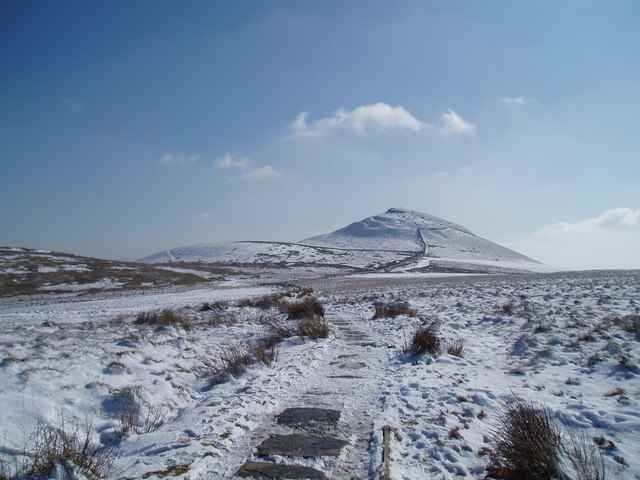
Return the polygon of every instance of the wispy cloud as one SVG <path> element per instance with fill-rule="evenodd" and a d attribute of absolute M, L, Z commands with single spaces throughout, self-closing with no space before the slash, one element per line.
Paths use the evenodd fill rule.
<path fill-rule="evenodd" d="M 251 165 L 251 161 L 245 157 L 240 157 L 239 152 L 232 154 L 228 153 L 221 157 L 215 159 L 213 163 L 216 168 L 223 169 L 242 169 L 246 168 Z"/>
<path fill-rule="evenodd" d="M 201 158 L 201 154 L 185 154 L 187 153 L 175 154 L 168 153 L 160 158 L 160 163 L 166 165 L 184 165 L 191 164 L 197 162 Z"/>
<path fill-rule="evenodd" d="M 255 169 L 249 170 L 240 175 L 240 180 L 247 181 L 256 181 L 279 177 L 283 174 L 270 165 L 266 165 Z"/>
<path fill-rule="evenodd" d="M 476 126 L 473 124 L 464 120 L 453 110 L 449 109 L 441 114 L 439 123 L 436 128 L 437 133 L 443 136 L 463 135 L 470 136 L 474 136 L 475 134 Z"/>
<path fill-rule="evenodd" d="M 517 97 L 503 97 L 498 99 L 497 101 L 509 107 L 525 105 L 531 103 L 536 99 L 519 96 Z"/>
<path fill-rule="evenodd" d="M 203 221 L 208 222 L 213 220 L 217 218 L 217 216 L 216 215 L 209 212 L 203 212 L 196 215 L 196 218 Z"/>
<path fill-rule="evenodd" d="M 394 107 L 384 103 L 377 103 L 358 107 L 351 111 L 341 108 L 337 109 L 332 115 L 312 122 L 308 122 L 309 112 L 301 112 L 290 125 L 294 137 L 317 137 L 340 131 L 345 131 L 364 135 L 372 131 L 382 132 L 394 129 L 407 129 L 413 131 L 418 131 L 428 126 L 417 119 L 409 112 L 401 106 Z"/>
<path fill-rule="evenodd" d="M 634 210 L 630 208 L 616 208 L 605 211 L 599 216 L 575 222 L 560 222 L 543 227 L 525 239 L 513 242 L 509 246 L 532 257 L 554 266 L 577 269 L 618 268 L 640 268 L 640 209 Z"/>
<path fill-rule="evenodd" d="M 228 153 L 214 160 L 213 164 L 215 168 L 225 170 L 240 170 L 243 172 L 238 175 L 225 175 L 226 180 L 259 181 L 282 176 L 282 173 L 270 165 L 263 166 L 249 169 L 253 163 L 248 157 L 241 157 L 239 153 L 232 154 Z"/>
<path fill-rule="evenodd" d="M 64 104 L 72 111 L 76 113 L 81 113 L 84 109 L 84 105 L 80 102 L 70 97 L 63 97 L 62 100 L 63 104 Z"/>
<path fill-rule="evenodd" d="M 613 231 L 636 230 L 640 232 L 640 209 L 636 210 L 629 208 L 617 208 L 608 210 L 599 216 L 574 223 L 562 222 L 547 226 L 540 230 L 537 235 L 543 237 L 570 234 L 581 234 L 599 231 Z"/>

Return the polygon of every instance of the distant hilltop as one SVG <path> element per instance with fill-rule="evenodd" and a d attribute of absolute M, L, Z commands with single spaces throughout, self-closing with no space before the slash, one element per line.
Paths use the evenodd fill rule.
<path fill-rule="evenodd" d="M 477 236 L 464 227 L 430 214 L 399 208 L 391 208 L 385 212 L 356 222 L 332 232 L 307 238 L 298 243 L 248 241 L 219 243 L 176 248 L 167 250 L 142 258 L 139 262 L 150 263 L 178 263 L 183 262 L 300 265 L 337 265 L 344 267 L 389 272 L 427 272 L 495 273 L 547 272 L 555 270 L 517 252 Z"/>

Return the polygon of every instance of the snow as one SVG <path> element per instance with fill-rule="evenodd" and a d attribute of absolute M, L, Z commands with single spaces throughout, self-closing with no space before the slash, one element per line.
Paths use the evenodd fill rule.
<path fill-rule="evenodd" d="M 38 266 L 38 273 L 46 273 L 69 272 L 88 272 L 92 270 L 86 265 L 80 264 L 62 264 L 64 265 L 48 266 Z"/>
<path fill-rule="evenodd" d="M 332 233 L 320 235 L 303 240 L 303 244 L 314 245 L 338 248 L 366 250 L 402 250 L 415 253 L 425 253 L 425 245 L 422 238 L 425 234 L 432 236 L 438 235 L 425 233 L 430 231 L 437 232 L 452 230 L 471 235 L 469 231 L 460 226 L 434 216 L 414 211 L 392 208 L 386 212 L 351 224 Z"/>
<path fill-rule="evenodd" d="M 36 301 L 0 299 L 0 417 L 1 457 L 7 461 L 18 450 L 38 419 L 84 425 L 90 420 L 94 442 L 117 442 L 118 448 L 112 478 L 164 478 L 169 466 L 185 466 L 186 472 L 175 477 L 187 479 L 230 478 L 248 458 L 256 458 L 256 446 L 277 428 L 274 417 L 288 406 L 325 406 L 343 411 L 336 434 L 349 441 L 339 458 L 294 459 L 275 456 L 267 460 L 310 465 L 335 478 L 377 478 L 382 456 L 382 426 L 392 426 L 390 474 L 393 479 L 438 478 L 483 478 L 489 461 L 486 449 L 495 447 L 491 434 L 504 404 L 517 398 L 544 404 L 571 435 L 585 434 L 588 439 L 604 437 L 613 447 L 603 452 L 609 478 L 636 480 L 640 475 L 640 335 L 625 329 L 624 316 L 640 314 L 640 271 L 614 271 L 506 276 L 425 276 L 344 277 L 305 281 L 324 304 L 332 331 L 330 338 L 316 341 L 292 337 L 280 344 L 278 359 L 270 366 L 255 364 L 223 383 L 211 384 L 218 353 L 232 343 L 251 342 L 267 334 L 266 318 L 282 318 L 277 312 L 237 306 L 236 301 L 282 290 L 282 286 L 256 286 L 236 280 L 234 286 L 184 289 L 174 292 L 117 293 L 85 299 L 71 299 L 61 296 Z M 448 355 L 412 357 L 403 351 L 416 326 L 435 325 L 444 344 L 461 339 L 466 352 L 462 358 Z M 166 414 L 165 422 L 155 431 L 118 436 L 118 404 L 133 397 L 144 413 L 155 410 Z M 134 323 L 137 312 L 173 308 L 192 319 L 190 328 L 175 326 L 157 328 Z M 373 319 L 373 303 L 407 301 L 419 316 Z M 203 303 L 227 302 L 206 313 L 198 311 Z M 354 378 L 335 378 L 339 372 L 353 374 Z"/>
<path fill-rule="evenodd" d="M 44 291 L 73 291 L 75 292 L 89 290 L 93 289 L 106 290 L 118 288 L 125 284 L 122 282 L 115 281 L 112 279 L 107 278 L 99 281 L 79 284 L 75 283 L 69 284 L 62 284 L 44 285 L 38 288 Z"/>
<path fill-rule="evenodd" d="M 345 269 L 380 269 L 404 272 L 432 267 L 442 270 L 487 273 L 506 273 L 556 271 L 557 269 L 544 265 L 514 251 L 479 237 L 463 227 L 440 218 L 423 213 L 400 209 L 391 209 L 384 213 L 370 217 L 330 233 L 309 238 L 300 243 L 252 242 L 231 242 L 176 248 L 156 253 L 139 260 L 146 263 L 193 262 L 238 264 L 257 264 L 278 263 L 290 266 L 299 266 L 311 263 L 317 266 Z"/>
<path fill-rule="evenodd" d="M 176 248 L 164 251 L 143 258 L 139 261 L 144 263 L 195 262 L 241 264 L 265 264 L 302 265 L 311 263 L 315 266 L 332 266 L 338 268 L 364 268 L 406 259 L 409 255 L 405 252 L 387 252 L 383 251 L 367 252 L 337 249 L 331 249 L 290 243 L 268 242 L 224 242 L 215 244 Z"/>

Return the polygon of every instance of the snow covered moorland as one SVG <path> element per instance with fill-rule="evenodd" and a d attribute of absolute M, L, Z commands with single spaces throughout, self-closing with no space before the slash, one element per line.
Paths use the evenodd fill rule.
<path fill-rule="evenodd" d="M 143 263 L 118 263 L 43 251 L 4 247 L 0 253 L 0 478 L 220 479 L 238 477 L 340 479 L 492 478 L 639 479 L 640 471 L 640 271 L 560 272 L 479 237 L 446 220 L 412 211 L 395 209 L 300 243 L 238 242 L 168 250 L 143 259 Z"/>
<path fill-rule="evenodd" d="M 304 465 L 331 478 L 386 478 L 400 479 L 429 478 L 482 478 L 506 460 L 497 454 L 506 411 L 517 402 L 546 408 L 551 422 L 561 429 L 562 445 L 580 444 L 598 460 L 601 453 L 608 478 L 636 479 L 640 477 L 640 380 L 640 271 L 543 274 L 516 276 L 401 277 L 344 277 L 313 280 L 297 286 L 222 285 L 174 292 L 82 297 L 55 296 L 37 301 L 4 299 L 0 305 L 0 422 L 2 473 L 5 477 L 34 460 L 20 455 L 37 448 L 32 432 L 44 432 L 47 425 L 89 433 L 89 441 L 108 457 L 109 468 L 92 473 L 71 461 L 57 463 L 57 479 L 65 468 L 75 470 L 76 476 L 118 478 L 232 478 L 249 459 L 259 463 Z M 336 454 L 307 457 L 270 453 L 263 443 L 273 435 L 324 435 L 347 442 Z M 286 307 L 313 297 L 321 303 L 329 337 L 312 339 Z M 308 424 L 304 428 L 278 423 L 278 415 L 291 407 L 320 407 L 341 412 L 335 424 Z M 439 349 L 430 352 L 409 347 L 417 328 L 430 327 L 439 341 Z M 569 454 L 562 454 L 557 469 L 571 478 L 597 478 L 578 475 Z M 385 318 L 384 304 L 392 305 L 399 315 Z"/>

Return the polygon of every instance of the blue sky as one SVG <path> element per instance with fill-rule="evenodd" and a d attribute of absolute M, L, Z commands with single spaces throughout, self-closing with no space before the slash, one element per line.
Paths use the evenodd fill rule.
<path fill-rule="evenodd" d="M 232 240 L 296 241 L 398 206 L 437 215 L 465 226 L 477 234 L 554 265 L 573 268 L 640 268 L 640 3 L 633 1 L 326 1 L 172 1 L 46 2 L 17 0 L 0 2 L 0 244 L 46 248 L 105 258 L 134 259 L 167 247 Z"/>

